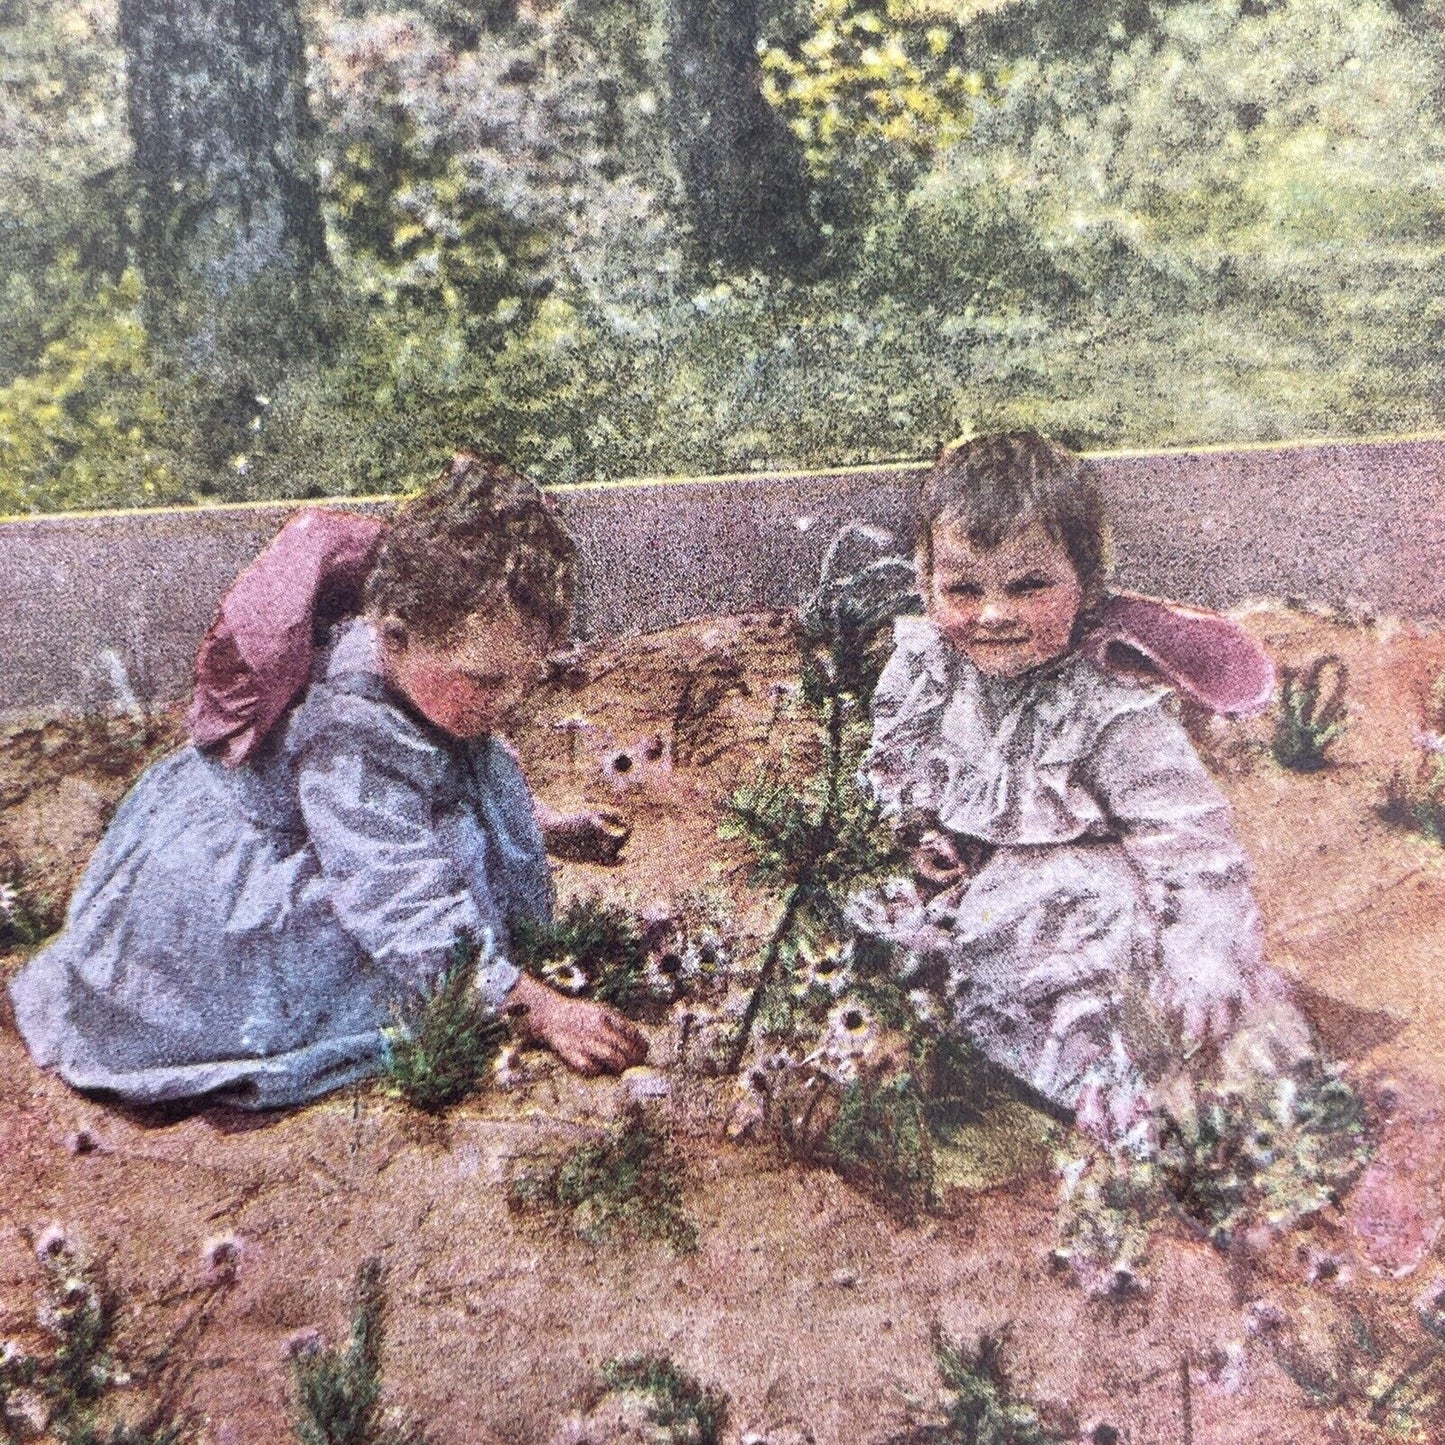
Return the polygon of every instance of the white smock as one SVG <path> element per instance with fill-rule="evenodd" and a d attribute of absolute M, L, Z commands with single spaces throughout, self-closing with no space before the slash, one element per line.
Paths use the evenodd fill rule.
<path fill-rule="evenodd" d="M 854 916 L 917 966 L 942 957 L 956 1022 L 988 1057 L 1060 1107 L 1076 1109 L 1091 1083 L 1121 1132 L 1152 1106 L 1147 1087 L 1184 1065 L 1171 1015 L 1183 1001 L 1238 1000 L 1239 1028 L 1221 1051 L 1235 1068 L 1276 1070 L 1307 1055 L 1310 1036 L 1281 979 L 1263 962 L 1261 918 L 1251 890 L 1251 868 L 1231 825 L 1229 809 L 1169 707 L 1167 691 L 1120 678 L 1073 653 L 1012 679 L 982 675 L 925 617 L 904 617 L 895 624 L 896 647 L 874 694 L 872 743 L 861 773 L 867 789 L 893 819 L 979 842 L 985 860 L 969 880 L 911 908 L 902 894 L 860 900 Z"/>

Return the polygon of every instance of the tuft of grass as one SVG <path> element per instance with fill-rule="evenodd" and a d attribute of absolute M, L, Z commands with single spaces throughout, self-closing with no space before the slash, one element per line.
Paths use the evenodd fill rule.
<path fill-rule="evenodd" d="M 866 1078 L 853 1079 L 844 1092 L 838 1113 L 828 1132 L 828 1146 L 836 1169 L 846 1177 L 869 1187 L 892 1212 L 909 1221 L 936 1203 L 937 1195 L 932 1146 L 927 1122 L 925 1101 L 910 1073 L 879 1081 Z"/>
<path fill-rule="evenodd" d="M 344 1351 L 324 1349 L 298 1358 L 292 1364 L 293 1428 L 301 1445 L 427 1445 L 424 1431 L 413 1425 L 388 1425 L 382 1419 L 382 1362 L 385 1304 L 384 1272 L 378 1258 L 365 1259 L 357 1271 L 351 1337 Z"/>
<path fill-rule="evenodd" d="M 934 1354 L 943 1387 L 948 1396 L 943 1422 L 917 1423 L 887 1441 L 885 1445 L 1056 1445 L 1073 1438 L 1049 1432 L 1041 1422 L 1037 1408 L 1016 1398 L 1002 1359 L 1008 1333 L 982 1336 L 974 1349 L 952 1340 L 936 1325 L 932 1333 Z"/>
<path fill-rule="evenodd" d="M 430 991 L 398 1017 L 396 1028 L 389 1030 L 384 1069 L 391 1088 L 415 1107 L 429 1113 L 439 1113 L 470 1095 L 489 1071 L 508 1032 L 505 1022 L 497 1018 L 476 987 L 475 978 L 481 948 L 474 939 L 463 935 L 454 945 L 446 968 Z"/>
<path fill-rule="evenodd" d="M 724 1392 L 704 1386 L 694 1377 L 679 1369 L 667 1356 L 659 1354 L 638 1354 L 604 1362 L 601 1368 L 602 1380 L 610 1392 L 639 1394 L 647 1399 L 647 1421 L 667 1432 L 657 1445 L 719 1445 L 728 1410 L 728 1398 Z"/>
<path fill-rule="evenodd" d="M 549 982 L 549 967 L 570 964 L 580 970 L 581 993 L 625 1012 L 635 1012 L 652 1000 L 646 948 L 635 919 L 624 910 L 594 897 L 570 901 L 550 924 L 524 919 L 512 927 L 513 962 Z"/>
<path fill-rule="evenodd" d="M 20 1439 L 13 1414 L 29 1394 L 31 1405 L 41 1407 L 48 1423 L 45 1437 L 66 1445 L 180 1445 L 195 1438 L 194 1424 L 177 1409 L 175 1392 L 165 1388 L 165 1371 L 161 1377 L 161 1397 L 140 1420 L 109 1420 L 112 1391 L 121 1381 L 112 1338 L 119 1305 L 99 1268 L 86 1262 L 59 1229 L 45 1232 L 37 1243 L 37 1253 L 48 1274 L 36 1318 L 55 1345 L 46 1355 L 30 1355 L 9 1344 L 0 1354 L 0 1439 Z"/>
<path fill-rule="evenodd" d="M 1271 743 L 1271 754 L 1281 766 L 1296 772 L 1316 772 L 1329 765 L 1329 749 L 1347 726 L 1345 695 L 1348 678 L 1347 667 L 1339 657 L 1329 654 L 1317 658 L 1303 671 L 1283 670 L 1280 698 L 1280 712 Z"/>
<path fill-rule="evenodd" d="M 1397 768 L 1387 784 L 1385 799 L 1378 812 L 1386 821 L 1424 837 L 1438 846 L 1445 846 L 1445 754 L 1431 754 L 1425 758 L 1413 779 Z"/>
<path fill-rule="evenodd" d="M 692 1251 L 697 1245 L 697 1229 L 683 1206 L 683 1172 L 680 1157 L 667 1132 L 640 1107 L 634 1107 L 603 1133 L 545 1169 L 523 1172 L 512 1182 L 508 1203 L 516 1212 L 539 1207 L 565 1215 L 579 1235 L 593 1242 L 621 1242 L 633 1239 L 661 1240 L 680 1252 Z"/>

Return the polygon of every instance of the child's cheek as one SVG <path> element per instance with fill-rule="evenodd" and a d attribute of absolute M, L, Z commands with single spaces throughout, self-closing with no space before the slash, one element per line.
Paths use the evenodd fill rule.
<path fill-rule="evenodd" d="M 446 669 L 422 669 L 413 677 L 411 691 L 412 701 L 429 721 L 453 736 L 464 737 L 486 730 L 485 697 L 474 684 Z"/>

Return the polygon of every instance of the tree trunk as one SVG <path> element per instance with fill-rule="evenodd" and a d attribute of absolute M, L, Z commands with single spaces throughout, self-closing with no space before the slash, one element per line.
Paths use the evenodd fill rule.
<path fill-rule="evenodd" d="M 247 312 L 253 337 L 262 331 L 259 304 L 272 345 L 285 350 L 308 330 L 307 278 L 325 259 L 324 236 L 311 158 L 313 134 L 306 96 L 303 40 L 296 0 L 120 0 L 120 35 L 127 59 L 127 98 L 139 203 L 139 250 L 154 327 L 163 337 L 180 342 L 202 371 L 217 361 L 229 321 Z"/>
<path fill-rule="evenodd" d="M 733 269 L 796 270 L 816 254 L 820 240 L 808 217 L 808 178 L 797 141 L 762 95 L 756 46 L 759 28 L 758 0 L 670 0 L 668 11 L 668 69 L 671 94 L 670 123 L 674 155 L 682 179 L 698 258 Z"/>

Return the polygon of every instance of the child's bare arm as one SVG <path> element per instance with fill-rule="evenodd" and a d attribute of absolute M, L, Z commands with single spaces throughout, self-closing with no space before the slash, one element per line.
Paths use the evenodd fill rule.
<path fill-rule="evenodd" d="M 508 1010 L 525 1033 L 552 1049 L 569 1067 L 583 1074 L 616 1073 L 645 1061 L 648 1050 L 647 1039 L 635 1026 L 605 1006 L 566 997 L 527 975 L 520 976 L 510 993 Z"/>

